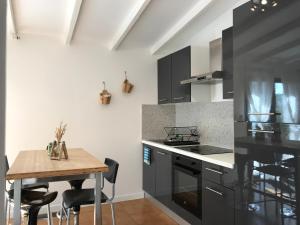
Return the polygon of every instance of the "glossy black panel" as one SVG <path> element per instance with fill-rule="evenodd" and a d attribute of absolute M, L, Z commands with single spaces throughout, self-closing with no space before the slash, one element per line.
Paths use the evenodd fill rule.
<path fill-rule="evenodd" d="M 234 98 L 235 109 L 234 116 L 236 121 L 268 122 L 273 123 L 300 123 L 300 27 L 300 0 L 279 1 L 278 6 L 267 8 L 265 12 L 258 11 L 252 13 L 249 2 L 234 10 L 234 89 L 235 93 Z"/>
<path fill-rule="evenodd" d="M 237 143 L 235 159 L 238 171 L 238 184 L 236 190 L 236 210 L 237 214 L 236 225 L 264 225 L 268 224 L 277 225 L 300 225 L 299 216 L 299 196 L 297 193 L 298 185 L 297 176 L 299 176 L 299 169 L 296 164 L 299 164 L 299 158 L 296 154 L 288 153 L 284 153 L 285 149 L 273 151 L 262 152 L 263 150 L 252 144 L 248 145 L 244 143 L 240 148 Z"/>

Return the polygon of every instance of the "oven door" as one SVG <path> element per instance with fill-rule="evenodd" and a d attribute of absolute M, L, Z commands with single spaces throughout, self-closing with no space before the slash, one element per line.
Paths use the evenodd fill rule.
<path fill-rule="evenodd" d="M 194 168 L 190 168 L 183 165 L 177 164 L 173 164 L 173 184 L 172 199 L 175 203 L 196 216 L 201 219 L 202 214 L 201 199 L 201 171 Z"/>

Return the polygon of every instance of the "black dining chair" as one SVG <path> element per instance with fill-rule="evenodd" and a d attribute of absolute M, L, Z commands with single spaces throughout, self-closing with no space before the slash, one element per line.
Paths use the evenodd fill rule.
<path fill-rule="evenodd" d="M 67 190 L 63 192 L 62 197 L 62 203 L 60 215 L 65 213 L 67 221 L 67 225 L 71 224 L 70 223 L 70 212 L 71 208 L 82 205 L 89 205 L 94 204 L 95 200 L 94 199 L 94 189 L 70 189 L 72 190 Z M 106 158 L 104 163 L 108 166 L 109 172 L 103 173 L 103 177 L 101 190 L 103 190 L 104 186 L 104 179 L 112 184 L 112 194 L 110 198 L 105 194 L 101 192 L 101 203 L 109 203 L 111 207 L 113 225 L 116 225 L 115 218 L 115 210 L 113 201 L 115 196 L 115 186 L 119 165 L 119 163 L 111 159 Z M 74 225 L 79 225 L 79 214 L 74 214 Z M 63 224 L 62 223 L 62 217 L 60 217 L 59 225 Z"/>
<path fill-rule="evenodd" d="M 21 203 L 26 210 L 27 211 L 28 219 L 27 225 L 37 225 L 38 218 L 38 214 L 42 206 L 48 205 L 56 199 L 58 192 L 45 192 L 22 189 L 21 196 Z M 9 197 L 13 199 L 14 192 L 13 188 L 8 193 Z"/>
<path fill-rule="evenodd" d="M 83 182 L 84 184 L 85 179 L 81 179 L 77 180 L 69 180 L 68 182 L 70 185 L 72 190 L 81 190 L 82 188 Z M 77 215 L 80 213 L 80 205 L 77 206 L 74 206 L 73 208 L 74 220 L 74 224 L 78 224 L 80 222 L 75 220 L 79 218 Z M 57 218 L 60 220 L 63 215 L 59 210 L 56 214 Z"/>
<path fill-rule="evenodd" d="M 9 225 L 10 223 L 10 216 L 11 208 L 13 205 L 13 198 L 11 192 L 14 188 L 14 183 L 9 181 L 8 182 L 10 185 L 9 189 L 6 189 L 6 193 L 5 204 L 7 216 L 8 218 L 6 223 Z M 49 183 L 47 182 L 32 182 L 30 183 L 22 183 L 22 189 L 31 190 L 44 189 L 48 192 L 49 187 Z M 52 218 L 50 206 L 48 203 L 47 207 L 48 225 L 52 225 Z M 9 169 L 9 165 L 7 156 L 5 156 L 5 165 L 6 173 L 7 173 Z"/>

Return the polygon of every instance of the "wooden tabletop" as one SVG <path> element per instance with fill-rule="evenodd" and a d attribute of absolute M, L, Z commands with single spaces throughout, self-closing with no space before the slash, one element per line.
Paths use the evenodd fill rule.
<path fill-rule="evenodd" d="M 55 160 L 50 160 L 47 154 L 47 150 L 39 150 L 21 151 L 18 155 L 13 164 L 10 168 L 6 176 L 6 180 L 12 180 L 30 178 L 42 178 L 64 176 L 81 175 L 100 172 L 108 172 L 108 167 L 103 163 L 83 149 L 78 148 L 76 149 L 68 149 L 69 160 L 63 159 L 59 161 Z"/>

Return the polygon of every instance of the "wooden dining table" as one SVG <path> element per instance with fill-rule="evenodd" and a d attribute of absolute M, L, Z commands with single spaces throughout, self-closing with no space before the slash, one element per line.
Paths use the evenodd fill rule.
<path fill-rule="evenodd" d="M 94 225 L 102 225 L 101 199 L 102 173 L 108 171 L 108 167 L 103 163 L 83 149 L 81 148 L 68 149 L 68 159 L 54 160 L 50 160 L 46 150 L 34 150 L 20 151 L 14 162 L 7 173 L 6 178 L 8 180 L 14 180 L 14 204 L 13 225 L 21 225 L 21 195 L 22 183 L 28 184 L 32 182 L 46 181 L 48 182 L 65 181 L 83 179 L 95 179 L 95 194 L 94 217 Z"/>

